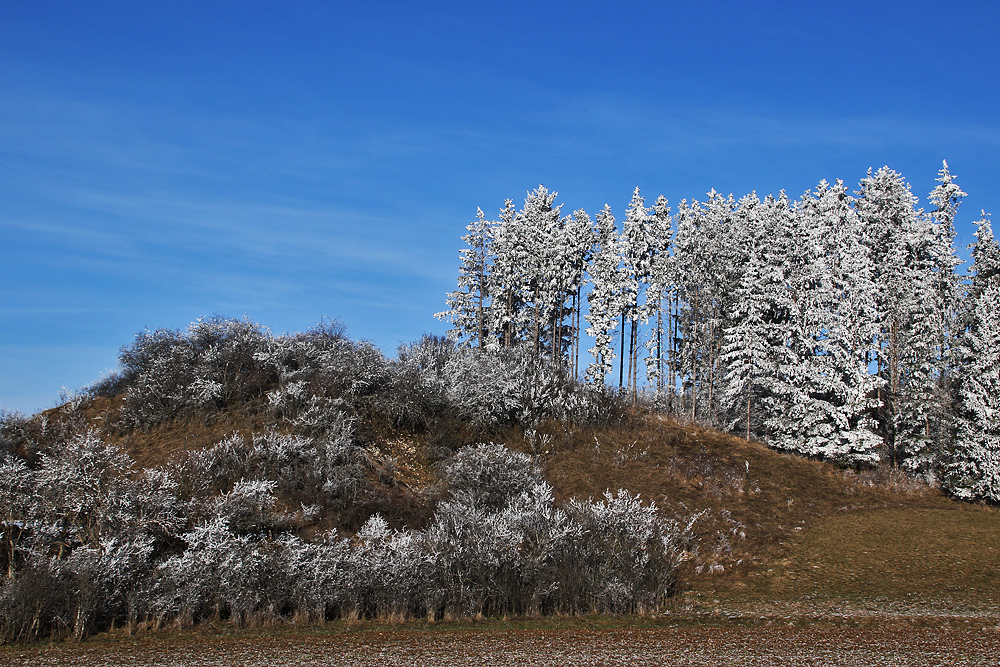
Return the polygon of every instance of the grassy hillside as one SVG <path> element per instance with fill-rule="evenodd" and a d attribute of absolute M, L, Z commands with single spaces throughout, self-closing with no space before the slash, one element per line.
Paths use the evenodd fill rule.
<path fill-rule="evenodd" d="M 681 585 L 709 606 L 723 600 L 736 605 L 795 600 L 893 603 L 915 608 L 970 609 L 1000 606 L 1000 510 L 951 500 L 935 489 L 895 471 L 883 469 L 858 472 L 772 450 L 761 444 L 652 413 L 636 412 L 618 424 L 600 427 L 574 426 L 550 420 L 529 431 L 511 427 L 488 435 L 539 459 L 559 501 L 602 496 L 606 490 L 627 489 L 660 506 L 666 513 L 680 515 L 705 512 L 694 528 L 700 537 L 700 556 L 685 566 Z M 330 520 L 355 529 L 373 512 L 380 512 L 397 525 L 421 527 L 429 518 L 439 471 L 441 433 L 389 429 L 366 435 L 370 487 L 353 508 Z M 207 448 L 234 433 L 248 437 L 275 427 L 265 417 L 220 413 L 211 419 L 187 418 L 160 423 L 147 431 L 107 432 L 107 437 L 123 446 L 141 467 L 164 467 L 183 452 Z M 98 427 L 113 422 L 121 399 L 98 398 L 84 407 L 84 420 Z M 52 425 L 69 420 L 62 407 L 35 417 Z M 477 433 L 460 434 L 471 442 Z"/>

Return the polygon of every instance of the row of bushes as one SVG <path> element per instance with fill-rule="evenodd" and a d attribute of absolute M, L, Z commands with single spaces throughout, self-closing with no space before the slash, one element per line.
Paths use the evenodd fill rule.
<path fill-rule="evenodd" d="M 446 492 L 425 529 L 392 529 L 381 515 L 372 515 L 354 537 L 329 531 L 305 538 L 316 505 L 278 508 L 277 495 L 282 486 L 306 484 L 319 502 L 343 501 L 359 471 L 346 424 L 336 438 L 317 439 L 276 434 L 247 443 L 231 439 L 201 453 L 188 453 L 169 469 L 135 472 L 127 455 L 92 433 L 83 433 L 42 456 L 36 469 L 10 454 L 0 459 L 0 495 L 5 578 L 0 593 L 0 635 L 5 640 L 30 640 L 56 633 L 80 638 L 111 625 L 184 623 L 220 617 L 242 624 L 253 620 L 352 617 L 440 617 L 562 612 L 626 612 L 659 607 L 674 589 L 677 565 L 693 552 L 692 520 L 665 519 L 655 507 L 622 490 L 595 502 L 578 500 L 558 507 L 535 461 L 494 443 L 460 449 L 442 469 Z"/>
<path fill-rule="evenodd" d="M 326 323 L 304 333 L 276 336 L 251 321 L 215 318 L 194 322 L 184 331 L 163 329 L 139 334 L 134 342 L 120 351 L 120 371 L 94 385 L 90 391 L 95 395 L 125 396 L 117 425 L 122 430 L 145 429 L 178 417 L 208 415 L 235 408 L 267 412 L 303 434 L 317 434 L 327 429 L 329 416 L 342 410 L 359 418 L 383 421 L 394 427 L 424 428 L 443 418 L 459 419 L 477 429 L 514 424 L 529 426 L 547 418 L 579 422 L 605 421 L 622 416 L 622 404 L 612 392 L 576 382 L 564 368 L 553 365 L 526 348 L 490 353 L 459 346 L 445 339 L 428 336 L 416 343 L 400 346 L 396 359 L 388 359 L 370 343 L 349 341 L 341 325 Z"/>

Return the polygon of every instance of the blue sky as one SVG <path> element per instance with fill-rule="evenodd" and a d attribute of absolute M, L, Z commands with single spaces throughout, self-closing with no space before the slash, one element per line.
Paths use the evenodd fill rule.
<path fill-rule="evenodd" d="M 622 214 L 636 185 L 647 197 L 700 198 L 711 188 L 727 193 L 803 192 L 824 178 L 856 184 L 869 167 L 888 165 L 903 174 L 923 200 L 945 158 L 968 195 L 959 214 L 959 243 L 968 244 L 980 209 L 1000 213 L 1000 60 L 996 48 L 1000 8 L 988 2 L 763 2 L 391 3 L 369 2 L 41 2 L 0 2 L 0 409 L 30 413 L 56 404 L 60 388 L 78 389 L 115 367 L 118 349 L 144 328 L 181 327 L 203 315 L 247 316 L 279 333 L 307 329 L 323 318 L 340 318 L 352 337 L 372 340 L 390 354 L 398 344 L 447 327 L 432 318 L 455 283 L 460 236 L 480 205 L 488 214 L 540 184 L 558 191 L 566 207 L 596 213 L 605 202 Z"/>

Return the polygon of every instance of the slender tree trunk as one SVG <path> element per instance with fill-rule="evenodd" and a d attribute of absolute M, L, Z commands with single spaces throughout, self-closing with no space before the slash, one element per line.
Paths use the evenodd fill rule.
<path fill-rule="evenodd" d="M 576 301 L 575 318 L 575 346 L 574 369 L 574 377 L 579 380 L 579 360 L 580 354 L 581 332 L 580 326 L 581 322 L 582 300 L 582 285 L 578 284 L 575 301 Z"/>
<path fill-rule="evenodd" d="M 657 379 L 656 394 L 658 399 L 660 398 L 663 390 L 663 367 L 662 348 L 663 326 L 662 291 L 658 291 L 657 300 L 656 349 L 656 375 Z"/>
<path fill-rule="evenodd" d="M 540 355 L 540 341 L 539 337 L 540 325 L 539 294 L 539 289 L 536 284 L 534 291 L 534 346 L 535 358 L 538 359 Z"/>
<path fill-rule="evenodd" d="M 630 378 L 631 392 L 633 404 L 637 403 L 638 354 L 637 335 L 637 322 L 634 317 L 631 321 L 630 352 Z"/>
<path fill-rule="evenodd" d="M 749 441 L 750 439 L 751 407 L 752 391 L 752 384 L 748 387 L 747 400 L 746 423 L 746 440 Z"/>
<path fill-rule="evenodd" d="M 696 340 L 692 342 L 693 349 L 691 354 L 695 355 L 691 364 L 691 399 L 692 403 L 691 408 L 691 417 L 692 421 L 696 421 L 699 366 L 697 356 L 699 353 L 698 347 L 701 343 L 696 339 L 700 336 L 694 335 Z M 699 302 L 697 290 L 694 297 L 694 306 L 692 314 L 692 322 L 691 331 L 696 334 L 700 323 L 699 319 L 698 300 Z"/>
<path fill-rule="evenodd" d="M 891 453 L 892 467 L 898 467 L 899 463 L 896 425 L 899 408 L 899 401 L 901 384 L 900 377 L 899 338 L 899 327 L 898 322 L 894 320 L 891 324 L 890 331 L 890 396 L 891 408 L 890 412 L 891 426 Z"/>
<path fill-rule="evenodd" d="M 512 291 L 508 289 L 506 297 L 506 321 L 504 324 L 504 346 L 509 349 L 512 345 L 513 338 L 512 334 L 513 322 L 513 296 Z"/>
<path fill-rule="evenodd" d="M 623 388 L 625 353 L 625 315 L 623 311 L 621 318 L 621 328 L 620 359 L 619 388 L 620 392 Z"/>
<path fill-rule="evenodd" d="M 479 349 L 483 349 L 483 342 L 485 326 L 483 302 L 483 294 L 482 281 L 485 279 L 482 273 L 480 277 L 481 282 L 478 291 L 478 306 L 477 310 L 478 328 L 478 345 Z"/>
<path fill-rule="evenodd" d="M 670 358 L 668 364 L 670 376 L 669 382 L 670 400 L 669 405 L 672 413 L 676 413 L 675 399 L 677 378 L 676 375 L 678 369 L 679 343 L 677 336 L 678 332 L 679 310 L 679 296 L 675 292 L 670 312 L 670 317 L 673 322 L 668 322 L 668 331 L 672 327 L 672 331 L 670 343 Z"/>

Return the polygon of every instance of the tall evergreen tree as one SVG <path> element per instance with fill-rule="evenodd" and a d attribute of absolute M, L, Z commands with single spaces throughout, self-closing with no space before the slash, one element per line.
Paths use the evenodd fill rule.
<path fill-rule="evenodd" d="M 492 237 L 491 226 L 480 207 L 477 211 L 477 219 L 465 227 L 468 233 L 461 238 L 468 246 L 460 251 L 460 259 L 458 289 L 448 294 L 446 300 L 449 310 L 435 314 L 435 318 L 449 320 L 453 327 L 448 332 L 448 337 L 454 340 L 469 339 L 478 347 L 483 348 L 490 331 L 487 318 L 487 308 L 490 295 L 490 265 L 492 254 Z"/>
<path fill-rule="evenodd" d="M 970 245 L 973 262 L 970 268 L 970 281 L 962 319 L 963 325 L 956 363 L 958 388 L 957 437 L 948 454 L 944 472 L 944 484 L 955 495 L 961 498 L 1000 501 L 1000 245 L 994 237 L 989 217 L 984 212 L 977 224 L 976 241 Z"/>
<path fill-rule="evenodd" d="M 564 284 L 570 299 L 570 307 L 568 312 L 571 321 L 568 330 L 571 341 L 570 352 L 570 365 L 573 369 L 574 377 L 578 376 L 581 331 L 582 299 L 586 269 L 592 257 L 597 240 L 595 227 L 588 214 L 583 209 L 578 209 L 564 221 L 566 244 L 564 267 L 565 271 Z"/>
<path fill-rule="evenodd" d="M 975 299 L 969 328 L 963 339 L 962 353 L 967 363 L 962 380 L 958 436 L 958 442 L 945 469 L 945 484 L 953 494 L 963 498 L 1000 501 L 1000 278 L 994 275 L 987 279 Z"/>
<path fill-rule="evenodd" d="M 870 265 L 850 196 L 840 180 L 832 186 L 822 180 L 814 193 L 807 193 L 797 204 L 794 217 L 794 250 L 792 254 L 791 313 L 795 366 L 787 371 L 786 391 L 779 395 L 769 420 L 771 441 L 779 447 L 812 456 L 852 463 L 876 463 L 880 439 L 875 435 L 869 415 L 876 406 L 871 396 L 879 380 L 868 372 L 867 356 L 875 340 L 874 293 Z"/>
<path fill-rule="evenodd" d="M 646 303 L 643 312 L 643 320 L 654 322 L 647 341 L 646 374 L 647 380 L 659 397 L 668 386 L 673 391 L 673 376 L 666 374 L 665 366 L 669 367 L 672 361 L 670 341 L 673 321 L 673 311 L 670 306 L 676 291 L 674 285 L 674 264 L 671 252 L 673 231 L 670 207 L 665 197 L 660 195 L 655 202 L 649 222 L 652 245 Z"/>
<path fill-rule="evenodd" d="M 522 339 L 526 318 L 521 286 L 523 275 L 523 263 L 525 252 L 523 235 L 519 229 L 516 209 L 512 200 L 507 198 L 498 218 L 491 226 L 494 256 L 491 277 L 491 300 L 487 315 L 489 328 L 494 334 L 487 347 L 494 349 L 501 347 L 510 347 Z"/>
<path fill-rule="evenodd" d="M 747 264 L 737 291 L 736 307 L 725 331 L 721 358 L 726 367 L 723 403 L 731 416 L 730 429 L 742 422 L 747 440 L 761 428 L 762 399 L 767 395 L 778 372 L 779 362 L 775 358 L 773 345 L 779 334 L 772 320 L 774 300 L 774 284 L 766 258 L 762 257 L 767 251 L 755 243 L 750 248 Z"/>
<path fill-rule="evenodd" d="M 614 217 L 609 206 L 605 205 L 596 217 L 596 241 L 592 262 L 588 269 L 588 282 L 593 286 L 587 296 L 589 304 L 586 320 L 590 325 L 585 331 L 596 340 L 590 351 L 594 359 L 586 371 L 587 379 L 594 384 L 604 384 L 608 373 L 612 372 L 614 355 L 613 334 L 616 327 L 620 306 L 619 295 L 620 283 L 618 239 Z"/>
<path fill-rule="evenodd" d="M 962 312 L 965 286 L 957 270 L 962 263 L 956 251 L 954 223 L 961 200 L 967 195 L 959 187 L 944 161 L 937 178 L 938 184 L 929 195 L 929 201 L 934 207 L 930 214 L 932 229 L 930 254 L 932 290 L 930 296 L 935 340 L 933 367 L 934 391 L 927 432 L 926 445 L 910 465 L 936 476 L 941 456 L 950 447 L 955 435 L 954 387 L 957 359 L 957 347 L 962 327 Z"/>
<path fill-rule="evenodd" d="M 886 166 L 861 181 L 856 205 L 865 233 L 865 244 L 873 261 L 878 310 L 881 317 L 876 359 L 880 376 L 885 380 L 880 403 L 879 426 L 890 466 L 900 466 L 912 458 L 915 465 L 922 462 L 930 440 L 930 421 L 933 410 L 935 386 L 933 370 L 937 337 L 934 332 L 932 253 L 933 230 L 926 217 L 915 209 L 916 199 L 902 176 Z"/>
<path fill-rule="evenodd" d="M 563 296 L 559 287 L 559 264 L 561 228 L 561 205 L 554 205 L 557 193 L 549 191 L 541 184 L 535 190 L 528 193 L 522 209 L 516 216 L 519 232 L 524 240 L 524 252 L 521 259 L 525 271 L 521 286 L 522 299 L 531 305 L 531 340 L 536 356 L 543 356 L 546 340 L 551 335 L 550 323 L 554 321 L 555 311 L 561 308 Z M 554 345 L 556 341 L 548 341 Z"/>
<path fill-rule="evenodd" d="M 620 239 L 622 299 L 622 371 L 625 366 L 625 358 L 628 357 L 628 377 L 625 387 L 634 400 L 636 395 L 638 380 L 638 325 L 644 314 L 642 306 L 645 287 L 649 281 L 652 261 L 657 249 L 657 242 L 652 229 L 652 211 L 646 208 L 638 187 L 636 187 L 626 214 Z M 628 337 L 627 345 L 625 340 L 626 332 Z"/>

